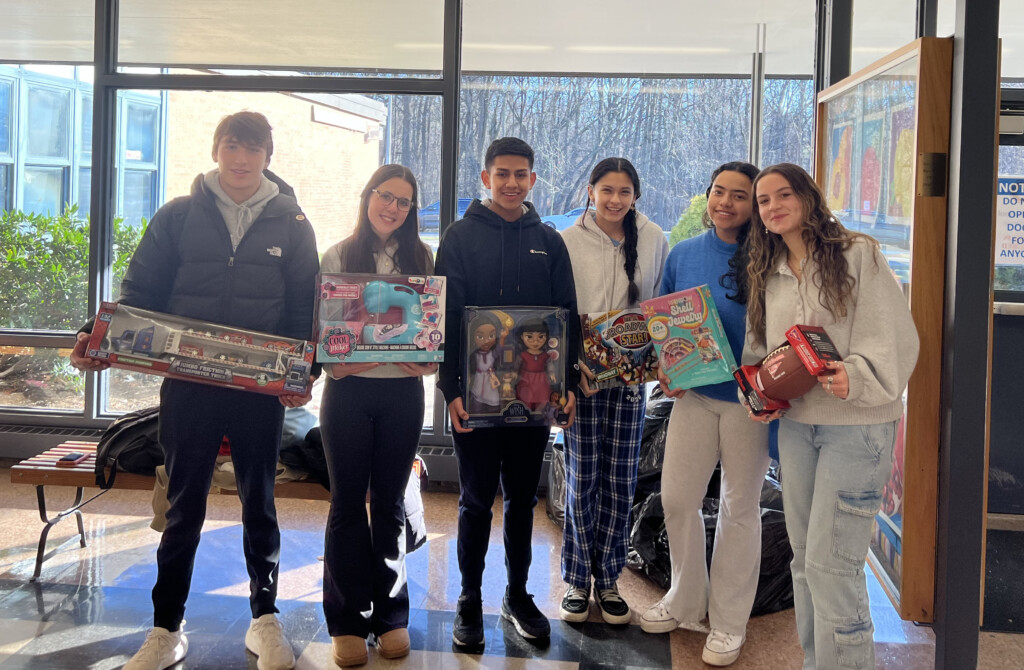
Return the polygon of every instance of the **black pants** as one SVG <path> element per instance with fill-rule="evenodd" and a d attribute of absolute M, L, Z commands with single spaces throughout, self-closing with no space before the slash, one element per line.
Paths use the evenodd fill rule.
<path fill-rule="evenodd" d="M 507 577 L 510 590 L 516 593 L 525 592 L 532 555 L 533 510 L 537 502 L 537 492 L 544 454 L 550 433 L 549 427 L 475 429 L 469 433 L 454 433 L 453 440 L 459 467 L 460 489 L 458 528 L 458 556 L 463 592 L 480 592 L 492 520 L 492 508 L 500 480 L 504 499 L 504 542 Z"/>
<path fill-rule="evenodd" d="M 331 506 L 326 529 L 324 567 L 324 612 L 330 636 L 353 635 L 365 638 L 372 632 L 378 636 L 393 629 L 408 627 L 409 601 L 405 561 L 405 514 L 404 497 L 423 424 L 424 392 L 421 377 L 390 378 L 345 377 L 339 380 L 328 379 L 321 404 L 321 425 L 331 485 Z M 365 503 L 367 489 L 370 493 L 370 518 L 368 523 Z"/>
<path fill-rule="evenodd" d="M 166 526 L 157 553 L 158 576 L 152 594 L 154 609 L 154 625 L 174 631 L 180 626 L 191 581 L 195 556 L 205 518 L 207 501 L 216 459 L 224 435 L 229 438 L 239 497 L 242 504 L 243 549 L 250 580 L 250 604 L 253 618 L 278 611 L 275 606 L 279 568 L 280 536 L 274 501 L 274 488 L 284 409 L 276 397 L 176 380 L 168 379 L 162 384 L 159 432 L 168 477 Z"/>

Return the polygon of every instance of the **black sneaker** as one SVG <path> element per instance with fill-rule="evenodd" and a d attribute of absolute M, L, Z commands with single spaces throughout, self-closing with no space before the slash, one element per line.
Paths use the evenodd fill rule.
<path fill-rule="evenodd" d="M 504 618 L 511 622 L 522 637 L 529 639 L 546 638 L 550 637 L 550 625 L 547 619 L 534 604 L 532 595 L 525 593 L 518 595 L 512 595 L 506 587 L 506 593 L 503 599 L 501 613 Z"/>
<path fill-rule="evenodd" d="M 595 583 L 594 590 L 594 595 L 601 611 L 602 617 L 608 624 L 628 624 L 631 619 L 631 612 L 628 605 L 618 592 L 617 586 L 605 589 L 598 589 Z"/>
<path fill-rule="evenodd" d="M 570 586 L 567 590 L 562 600 L 560 610 L 560 615 L 561 619 L 571 622 L 581 622 L 586 621 L 589 615 L 589 591 L 586 589 Z"/>
<path fill-rule="evenodd" d="M 459 647 L 475 648 L 484 647 L 483 617 L 481 597 L 479 593 L 462 594 L 458 600 L 452 635 L 453 644 Z"/>

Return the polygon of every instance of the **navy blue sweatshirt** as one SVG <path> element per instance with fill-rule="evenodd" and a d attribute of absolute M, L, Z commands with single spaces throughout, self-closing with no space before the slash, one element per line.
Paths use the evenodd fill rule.
<path fill-rule="evenodd" d="M 500 307 L 505 306 L 553 306 L 567 309 L 566 368 L 566 389 L 574 392 L 579 382 L 578 358 L 579 322 L 571 263 L 566 247 L 557 231 L 542 223 L 532 203 L 525 203 L 526 211 L 517 221 L 508 222 L 477 200 L 473 200 L 463 218 L 451 225 L 441 239 L 436 258 L 435 273 L 446 277 L 446 329 L 445 358 L 440 367 L 437 385 L 448 403 L 464 395 L 462 375 L 463 313 L 466 306 Z"/>

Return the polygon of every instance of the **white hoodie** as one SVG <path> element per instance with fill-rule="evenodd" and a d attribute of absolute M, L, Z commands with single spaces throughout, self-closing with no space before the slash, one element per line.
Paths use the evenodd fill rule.
<path fill-rule="evenodd" d="M 617 245 L 598 227 L 589 209 L 573 225 L 561 232 L 562 237 L 570 256 L 575 284 L 578 310 L 580 314 L 603 312 L 628 307 L 628 280 L 625 269 L 624 242 Z M 633 280 L 638 285 L 640 302 L 655 297 L 659 289 L 669 248 L 664 231 L 638 211 L 637 216 L 638 241 L 637 246 L 637 262 Z"/>

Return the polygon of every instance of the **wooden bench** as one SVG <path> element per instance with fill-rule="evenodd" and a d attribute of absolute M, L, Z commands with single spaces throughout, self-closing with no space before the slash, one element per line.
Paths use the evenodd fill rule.
<path fill-rule="evenodd" d="M 50 529 L 66 517 L 75 515 L 77 522 L 81 548 L 86 546 L 81 508 L 112 489 L 100 489 L 88 499 L 83 501 L 86 488 L 98 488 L 95 475 L 96 441 L 69 441 L 36 456 L 22 461 L 11 468 L 11 482 L 35 485 L 40 516 L 44 526 L 40 536 L 34 573 L 30 581 L 34 581 L 39 577 L 43 562 L 51 556 L 45 553 L 46 541 Z M 294 481 L 276 484 L 275 497 L 286 498 L 330 501 L 330 494 L 322 485 L 312 481 Z M 45 494 L 45 486 L 76 487 L 76 497 L 71 506 L 50 519 L 47 512 Z M 156 477 L 119 471 L 116 475 L 113 489 L 142 490 L 152 491 Z M 88 454 L 87 458 L 71 467 L 57 467 L 56 462 L 63 456 L 73 451 Z M 237 495 L 235 489 L 215 488 L 210 493 Z"/>

